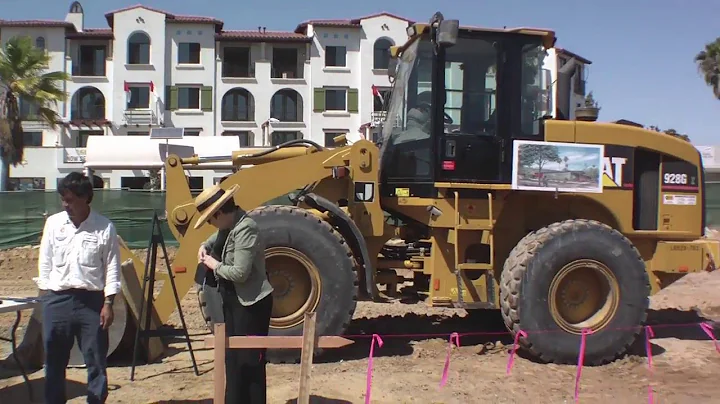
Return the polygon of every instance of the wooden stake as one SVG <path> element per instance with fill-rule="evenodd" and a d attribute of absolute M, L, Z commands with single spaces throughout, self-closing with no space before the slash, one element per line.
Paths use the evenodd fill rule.
<path fill-rule="evenodd" d="M 227 339 L 225 332 L 225 323 L 217 323 L 215 327 L 214 335 L 215 339 L 214 360 L 214 383 L 215 391 L 214 404 L 225 404 L 225 386 L 226 382 L 225 377 L 225 363 Z"/>
<path fill-rule="evenodd" d="M 316 325 L 316 312 L 305 313 L 305 316 L 303 326 L 303 344 L 301 354 L 301 364 L 299 381 L 298 404 L 309 404 L 310 392 L 310 375 L 313 362 L 314 348 L 316 341 L 315 335 Z"/>

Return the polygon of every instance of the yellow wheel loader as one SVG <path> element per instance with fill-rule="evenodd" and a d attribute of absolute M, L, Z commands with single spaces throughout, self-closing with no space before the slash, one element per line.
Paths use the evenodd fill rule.
<path fill-rule="evenodd" d="M 409 281 L 427 294 L 427 305 L 468 310 L 500 309 L 510 334 L 526 331 L 519 344 L 539 359 L 547 362 L 576 363 L 581 333 L 588 331 L 585 363 L 602 364 L 621 356 L 641 331 L 651 295 L 691 272 L 714 270 L 719 242 L 703 238 L 705 225 L 704 173 L 700 154 L 690 143 L 672 136 L 626 125 L 569 120 L 569 91 L 558 91 L 557 100 L 549 100 L 553 85 L 568 89 L 570 75 L 560 70 L 555 84 L 543 78 L 542 59 L 555 42 L 554 32 L 540 29 L 485 29 L 465 27 L 436 13 L 429 22 L 408 27 L 408 42 L 392 49 L 390 76 L 393 87 L 379 141 L 359 140 L 350 145 L 339 135 L 337 147 L 327 148 L 302 138 L 273 147 L 236 150 L 229 156 L 167 157 L 165 164 L 167 186 L 166 217 L 179 247 L 172 265 L 180 295 L 198 286 L 200 304 L 209 324 L 223 321 L 217 292 L 203 282 L 204 274 L 197 261 L 198 246 L 216 230 L 208 224 L 193 230 L 197 216 L 185 171 L 205 164 L 231 160 L 238 169 L 221 183 L 223 188 L 240 185 L 234 201 L 259 223 L 265 244 L 268 276 L 275 290 L 270 335 L 301 335 L 304 312 L 316 311 L 319 335 L 342 335 L 351 321 L 358 299 L 382 299 L 379 285 Z M 166 284 L 154 303 L 160 321 L 164 323 L 175 309 L 172 289 Z M 296 361 L 299 352 L 279 351 L 268 355 L 273 362 Z M 289 206 L 263 206 L 265 202 L 289 193 Z M 140 280 L 144 265 L 134 256 Z M 400 272 L 414 275 L 399 279 Z"/>

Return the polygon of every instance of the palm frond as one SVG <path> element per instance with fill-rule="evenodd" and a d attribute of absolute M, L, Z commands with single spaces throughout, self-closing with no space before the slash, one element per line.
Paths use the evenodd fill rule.
<path fill-rule="evenodd" d="M 6 162 L 14 166 L 22 162 L 24 149 L 24 136 L 21 118 L 19 112 L 19 101 L 37 106 L 38 119 L 52 128 L 56 128 L 60 118 L 55 108 L 59 102 L 66 101 L 68 97 L 62 88 L 61 82 L 71 79 L 68 74 L 60 71 L 47 72 L 51 56 L 43 50 L 35 47 L 31 38 L 26 36 L 16 36 L 8 39 L 0 51 L 0 144 L 2 155 Z"/>
<path fill-rule="evenodd" d="M 696 54 L 694 61 L 697 65 L 698 69 L 707 85 L 710 86 L 716 98 L 720 98 L 720 37 L 714 41 L 706 44 L 704 49 Z"/>

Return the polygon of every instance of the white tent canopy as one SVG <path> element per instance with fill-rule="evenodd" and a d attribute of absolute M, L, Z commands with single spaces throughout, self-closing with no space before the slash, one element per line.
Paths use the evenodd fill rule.
<path fill-rule="evenodd" d="M 164 164 L 166 154 L 175 154 L 181 157 L 202 156 L 230 156 L 234 150 L 239 149 L 238 138 L 229 136 L 197 136 L 166 140 L 154 139 L 143 136 L 98 136 L 88 136 L 86 154 L 85 167 L 93 170 L 112 169 L 140 169 L 161 168 Z M 233 165 L 229 162 L 214 163 L 206 168 L 229 168 Z"/>

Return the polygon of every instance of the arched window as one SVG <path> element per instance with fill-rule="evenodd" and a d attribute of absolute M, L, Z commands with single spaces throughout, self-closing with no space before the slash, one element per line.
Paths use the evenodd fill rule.
<path fill-rule="evenodd" d="M 42 37 L 37 37 L 35 43 L 36 48 L 40 49 L 45 50 L 46 45 L 45 38 L 41 36 Z"/>
<path fill-rule="evenodd" d="M 142 64 L 146 65 L 150 64 L 150 46 L 151 42 L 149 36 L 143 32 L 135 32 L 128 38 L 128 64 Z"/>
<path fill-rule="evenodd" d="M 271 117 L 286 122 L 303 122 L 303 111 L 302 98 L 298 92 L 292 89 L 282 89 L 274 94 L 271 100 Z"/>
<path fill-rule="evenodd" d="M 71 13 L 83 13 L 83 9 L 81 5 L 78 1 L 74 1 L 71 5 L 69 11 Z"/>
<path fill-rule="evenodd" d="M 247 90 L 243 88 L 234 88 L 226 93 L 223 97 L 222 101 L 221 120 L 224 121 L 254 121 L 254 99 L 251 93 Z"/>
<path fill-rule="evenodd" d="M 94 87 L 83 87 L 76 92 L 72 97 L 71 112 L 71 120 L 98 119 L 105 119 L 105 99 L 101 91 Z"/>
<path fill-rule="evenodd" d="M 374 42 L 374 69 L 388 69 L 390 57 L 390 47 L 392 46 L 392 42 L 386 38 L 380 38 Z"/>

